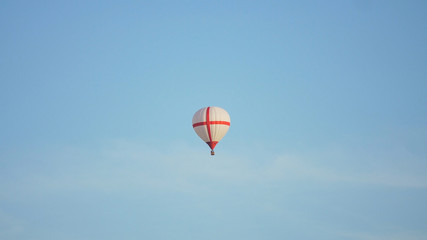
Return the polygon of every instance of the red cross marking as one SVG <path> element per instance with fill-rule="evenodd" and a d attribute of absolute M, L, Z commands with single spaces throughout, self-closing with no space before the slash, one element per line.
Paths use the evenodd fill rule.
<path fill-rule="evenodd" d="M 206 121 L 204 122 L 193 123 L 193 128 L 196 127 L 206 125 L 207 127 L 209 142 L 207 142 L 211 149 L 215 148 L 215 145 L 219 142 L 212 142 L 212 139 L 210 125 L 216 124 L 221 125 L 226 125 L 230 126 L 230 122 L 224 121 L 210 121 L 210 116 L 209 111 L 210 113 L 210 107 L 208 107 L 206 111 Z"/>

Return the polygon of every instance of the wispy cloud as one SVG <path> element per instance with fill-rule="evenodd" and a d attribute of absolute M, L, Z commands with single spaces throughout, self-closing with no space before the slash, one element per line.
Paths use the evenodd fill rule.
<path fill-rule="evenodd" d="M 286 156 L 280 156 L 271 164 L 264 169 L 263 174 L 266 175 L 266 179 L 270 178 L 278 180 L 292 178 L 309 179 L 319 181 L 335 182 L 377 185 L 383 186 L 398 187 L 421 188 L 427 188 L 427 176 L 409 172 L 387 166 L 383 168 L 376 168 L 374 167 L 355 170 L 350 167 L 344 167 L 341 165 L 334 166 L 329 163 L 323 166 L 315 159 L 302 156 L 298 157 Z M 344 157 L 343 161 L 346 161 L 345 156 Z"/>
<path fill-rule="evenodd" d="M 6 213 L 1 209 L 0 210 L 0 237 L 3 239 L 13 239 L 15 235 L 16 236 L 21 234 L 24 230 L 24 225 L 22 221 Z"/>
<path fill-rule="evenodd" d="M 243 197 L 251 197 L 244 210 L 256 208 L 256 214 L 261 214 L 279 216 L 290 223 L 298 221 L 300 225 L 318 226 L 324 235 L 340 236 L 344 239 L 362 239 L 371 240 L 394 239 L 422 240 L 423 233 L 399 233 L 381 236 L 381 232 L 351 233 L 334 232 L 337 228 L 335 218 L 345 217 L 364 226 L 376 229 L 363 216 L 357 215 L 358 209 L 343 209 L 349 205 L 335 206 L 330 203 L 338 201 L 332 196 L 318 200 L 313 199 L 324 194 L 315 190 L 320 186 L 339 186 L 340 191 L 350 186 L 359 186 L 359 193 L 364 193 L 364 186 L 383 188 L 407 188 L 424 191 L 427 186 L 427 180 L 420 169 L 401 168 L 390 166 L 381 168 L 382 164 L 387 163 L 387 159 L 383 159 L 377 164 L 356 168 L 351 164 L 357 156 L 346 153 L 326 150 L 321 153 L 299 153 L 278 155 L 274 157 L 261 159 L 246 155 L 220 152 L 212 158 L 206 149 L 195 149 L 183 143 L 178 143 L 159 149 L 148 144 L 123 140 L 119 140 L 101 144 L 94 148 L 79 147 L 73 146 L 47 149 L 13 156 L 2 160 L 9 163 L 0 176 L 0 203 L 25 203 L 29 201 L 33 204 L 51 199 L 61 202 L 64 196 L 79 198 L 87 192 L 99 199 L 105 196 L 126 196 L 132 198 L 149 195 L 160 196 L 167 195 L 171 197 L 184 196 L 188 199 L 199 198 L 215 198 L 221 201 L 230 201 L 230 196 L 234 196 L 234 201 L 239 201 Z M 0 211 L 0 230 L 7 229 L 7 235 L 19 235 L 25 224 Z M 324 219 L 323 212 L 317 210 L 319 205 L 326 208 L 334 218 L 331 225 L 318 223 L 319 219 Z M 201 208 L 213 215 L 217 208 Z M 264 186 L 277 186 L 277 191 Z M 288 209 L 285 204 L 291 204 L 295 209 Z M 0 207 L 6 210 L 7 204 Z M 400 162 L 393 158 L 391 162 Z M 393 226 L 394 222 L 390 222 L 388 226 Z M 236 196 L 234 193 L 243 189 Z"/>
<path fill-rule="evenodd" d="M 25 161 L 37 161 L 21 171 L 26 174 L 18 177 L 19 171 L 9 173 L 17 175 L 12 183 L 10 179 L 1 183 L 4 196 L 14 192 L 18 193 L 20 189 L 25 192 L 62 191 L 85 189 L 92 189 L 102 191 L 121 191 L 132 189 L 144 188 L 158 190 L 162 189 L 176 191 L 212 191 L 212 183 L 222 183 L 232 185 L 262 184 L 276 182 L 287 182 L 301 180 L 331 183 L 341 183 L 364 184 L 394 187 L 427 188 L 427 176 L 389 167 L 379 168 L 370 167 L 356 170 L 349 166 L 321 160 L 327 158 L 318 153 L 315 157 L 298 154 L 277 156 L 273 159 L 255 159 L 248 156 L 242 156 L 223 153 L 214 157 L 209 156 L 205 151 L 192 149 L 184 144 L 179 144 L 161 149 L 152 148 L 146 144 L 120 140 L 108 143 L 96 149 L 90 149 L 70 147 L 52 152 L 43 152 L 38 155 L 25 156 L 31 158 Z M 343 162 L 356 157 L 342 154 L 338 157 Z"/>
<path fill-rule="evenodd" d="M 415 232 L 395 232 L 383 234 L 361 233 L 340 233 L 336 235 L 340 236 L 345 239 L 358 240 L 425 240 L 427 237 L 427 233 L 425 232 L 417 232 L 413 231 Z"/>

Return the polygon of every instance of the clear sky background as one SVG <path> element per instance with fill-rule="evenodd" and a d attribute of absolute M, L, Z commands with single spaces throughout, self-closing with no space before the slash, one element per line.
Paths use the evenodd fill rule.
<path fill-rule="evenodd" d="M 372 1 L 353 1 L 0 1 L 0 238 L 9 240 L 178 239 L 231 239 L 420 240 L 427 238 L 427 1 Z M 209 147 L 196 136 L 191 125 L 192 116 L 199 108 L 216 105 L 227 110 L 231 117 L 231 129 L 217 147 L 215 156 L 211 157 Z"/>

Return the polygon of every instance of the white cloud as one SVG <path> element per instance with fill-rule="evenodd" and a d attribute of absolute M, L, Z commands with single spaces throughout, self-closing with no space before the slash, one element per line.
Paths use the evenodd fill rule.
<path fill-rule="evenodd" d="M 402 232 L 392 231 L 394 232 L 384 234 L 384 233 L 380 234 L 366 233 L 342 233 L 336 234 L 339 236 L 343 237 L 344 239 L 365 240 L 425 240 L 427 237 L 427 233 L 419 232 Z"/>
<path fill-rule="evenodd" d="M 0 237 L 3 239 L 11 239 L 23 233 L 24 231 L 24 226 L 22 221 L 14 217 L 7 214 L 1 209 L 0 210 Z"/>
<path fill-rule="evenodd" d="M 363 169 L 353 169 L 351 164 L 347 165 L 342 163 L 348 162 L 357 157 L 344 154 L 339 154 L 334 161 L 325 160 L 330 156 L 326 153 L 307 156 L 300 154 L 278 156 L 274 159 L 255 159 L 249 156 L 232 155 L 228 153 L 220 153 L 213 157 L 209 156 L 209 151 L 195 150 L 183 144 L 178 144 L 160 149 L 151 147 L 147 144 L 125 141 L 121 140 L 108 143 L 96 149 L 75 148 L 71 147 L 61 149 L 54 152 L 45 151 L 37 155 L 32 154 L 22 161 L 40 161 L 23 169 L 25 175 L 13 177 L 17 180 L 2 181 L 3 197 L 11 197 L 11 193 L 40 194 L 51 191 L 77 191 L 83 189 L 89 189 L 107 192 L 140 189 L 150 189 L 154 191 L 168 190 L 186 192 L 215 191 L 215 184 L 225 184 L 235 186 L 248 186 L 252 184 L 262 184 L 276 182 L 314 181 L 318 182 L 364 184 L 396 187 L 427 188 L 427 176 L 414 173 L 410 171 L 388 167 L 384 168 L 369 166 Z M 10 173 L 18 175 L 19 171 Z M 334 164 L 340 160 L 341 164 Z M 33 165 L 40 166 L 33 169 Z"/>
<path fill-rule="evenodd" d="M 327 162 L 323 167 L 320 162 L 315 159 L 309 159 L 303 156 L 299 157 L 280 156 L 270 165 L 263 171 L 267 178 L 273 178 L 277 180 L 291 178 L 309 179 L 319 181 L 338 182 L 375 185 L 397 187 L 422 188 L 427 188 L 427 176 L 414 173 L 395 168 L 385 167 L 382 169 L 373 167 L 355 170 L 351 168 L 351 166 L 346 167 L 341 164 L 336 166 L 332 165 Z M 344 157 L 343 161 L 347 161 Z"/>
<path fill-rule="evenodd" d="M 245 207 L 284 218 L 296 217 L 301 225 L 316 226 L 321 212 L 316 212 L 317 206 L 322 205 L 331 211 L 331 216 L 348 218 L 365 226 L 365 222 L 347 212 L 343 213 L 329 206 L 329 198 L 326 202 L 312 203 L 308 199 L 319 195 L 311 191 L 320 185 L 351 185 L 406 188 L 427 188 L 426 177 L 413 170 L 388 167 L 380 169 L 381 164 L 355 169 L 353 164 L 355 156 L 341 152 L 332 151 L 315 154 L 295 154 L 283 155 L 268 159 L 258 159 L 250 156 L 234 154 L 218 151 L 217 156 L 211 157 L 207 149 L 194 149 L 184 144 L 176 144 L 159 149 L 148 144 L 121 140 L 106 143 L 95 148 L 75 147 L 63 147 L 53 151 L 49 149 L 36 153 L 32 152 L 15 159 L 18 167 L 9 167 L 7 175 L 0 175 L 0 201 L 9 202 L 41 201 L 69 196 L 75 197 L 88 192 L 101 197 L 110 194 L 114 196 L 127 196 L 132 198 L 153 193 L 168 193 L 175 197 L 183 194 L 189 198 L 213 196 L 227 202 L 231 196 L 229 190 L 244 189 L 242 195 L 236 194 L 233 200 L 239 200 L 242 196 L 256 197 Z M 329 233 L 334 236 L 339 235 L 346 239 L 380 240 L 385 239 L 406 239 L 415 240 L 422 239 L 418 233 L 406 234 L 375 235 L 375 230 L 374 234 L 354 233 Z M 7 229 L 9 235 L 20 234 L 23 224 L 8 217 L 0 212 L 0 230 Z M 294 196 L 294 192 L 301 193 L 305 190 L 292 192 L 292 187 L 298 188 L 305 183 L 308 194 L 302 202 L 299 196 Z M 318 227 L 329 235 L 328 229 L 336 230 L 335 221 L 333 226 L 321 223 Z M 271 192 L 263 186 L 278 185 L 281 193 Z M 295 209 L 284 208 L 286 204 L 293 205 Z M 381 159 L 382 164 L 388 160 Z M 347 210 L 353 213 L 358 210 Z M 208 201 L 209 205 L 216 201 Z M 317 220 L 312 217 L 317 216 Z"/>

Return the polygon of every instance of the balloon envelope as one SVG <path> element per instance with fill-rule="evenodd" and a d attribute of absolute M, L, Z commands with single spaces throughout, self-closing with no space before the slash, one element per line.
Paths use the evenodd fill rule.
<path fill-rule="evenodd" d="M 230 126 L 230 117 L 228 113 L 223 109 L 219 107 L 206 107 L 197 111 L 194 115 L 192 120 L 193 128 L 198 136 L 209 145 L 209 147 L 213 150 L 218 142 L 224 137 L 228 130 Z"/>

